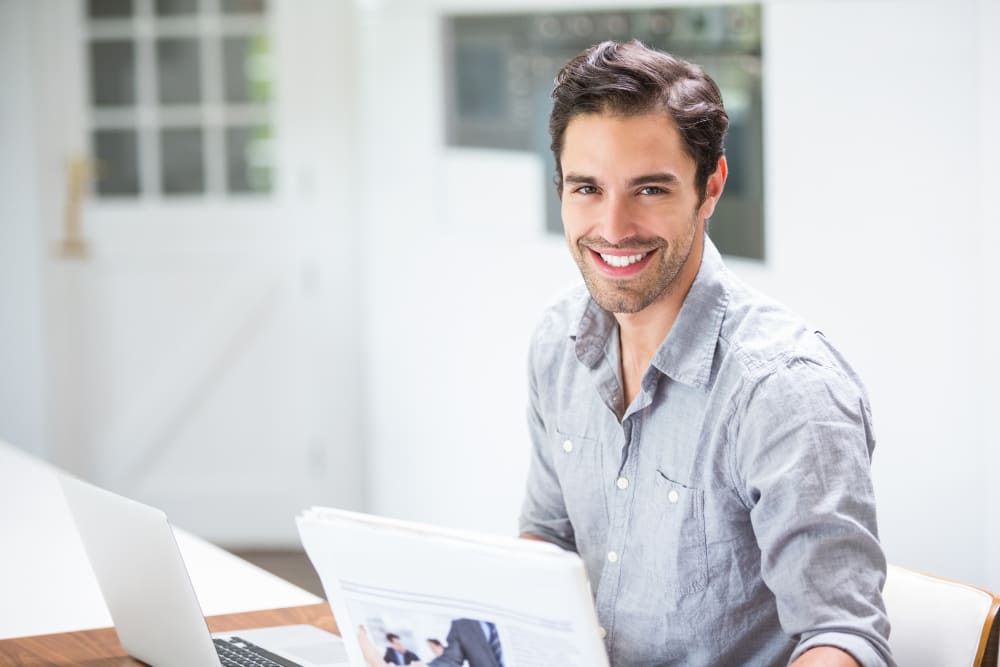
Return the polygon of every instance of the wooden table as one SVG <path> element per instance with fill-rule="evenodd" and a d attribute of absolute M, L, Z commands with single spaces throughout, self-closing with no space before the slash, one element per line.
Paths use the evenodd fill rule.
<path fill-rule="evenodd" d="M 0 640 L 0 666 L 5 667 L 23 666 L 28 667 L 79 665 L 87 667 L 140 666 L 146 664 L 127 656 L 120 644 L 113 628 L 98 629 Z M 260 627 L 290 624 L 311 624 L 334 633 L 340 634 L 328 604 L 324 603 L 287 608 L 237 613 L 208 617 L 208 625 L 212 633 Z"/>

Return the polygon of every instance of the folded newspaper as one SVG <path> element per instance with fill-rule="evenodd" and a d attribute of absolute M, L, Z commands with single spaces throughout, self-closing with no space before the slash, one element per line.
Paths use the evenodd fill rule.
<path fill-rule="evenodd" d="M 542 542 L 477 534 L 315 506 L 296 518 L 301 541 L 322 582 L 354 667 L 379 667 L 398 664 L 433 667 L 549 667 L 562 664 L 577 667 L 609 667 L 583 563 L 577 555 Z"/>

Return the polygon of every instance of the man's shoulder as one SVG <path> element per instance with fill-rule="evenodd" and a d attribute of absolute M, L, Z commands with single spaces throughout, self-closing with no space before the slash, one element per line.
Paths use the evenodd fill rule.
<path fill-rule="evenodd" d="M 854 375 L 846 361 L 823 333 L 782 302 L 738 281 L 733 287 L 730 300 L 720 333 L 720 346 L 725 356 L 735 362 L 729 367 L 751 381 L 793 368 L 801 363 L 827 369 L 839 375 Z"/>
<path fill-rule="evenodd" d="M 816 423 L 833 423 L 846 415 L 870 429 L 871 408 L 866 387 L 857 372 L 837 348 L 823 333 L 782 303 L 744 285 L 733 293 L 720 334 L 713 387 L 736 411 L 731 422 L 734 433 L 746 430 L 748 424 L 788 424 L 790 418 Z M 870 453 L 875 441 L 869 437 L 866 444 Z"/>
<path fill-rule="evenodd" d="M 532 336 L 532 347 L 564 343 L 574 333 L 582 315 L 590 300 L 590 295 L 585 285 L 580 283 L 562 291 L 546 306 Z"/>

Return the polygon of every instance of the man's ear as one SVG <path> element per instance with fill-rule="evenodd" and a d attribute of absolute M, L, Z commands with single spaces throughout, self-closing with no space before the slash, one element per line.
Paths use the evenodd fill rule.
<path fill-rule="evenodd" d="M 709 177 L 706 184 L 705 193 L 705 197 L 699 209 L 699 217 L 703 219 L 709 218 L 713 215 L 715 207 L 723 192 L 728 173 L 728 168 L 725 156 L 721 156 L 718 162 L 716 169 Z"/>

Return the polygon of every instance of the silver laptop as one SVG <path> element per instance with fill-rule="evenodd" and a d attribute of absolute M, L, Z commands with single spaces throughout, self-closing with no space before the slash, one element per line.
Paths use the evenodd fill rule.
<path fill-rule="evenodd" d="M 63 474 L 60 478 L 61 486 L 122 645 L 128 654 L 155 667 L 214 667 L 234 665 L 275 665 L 286 667 L 349 666 L 347 654 L 339 637 L 311 625 L 294 625 L 210 634 L 167 517 L 162 511 L 115 494 Z"/>

